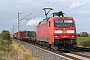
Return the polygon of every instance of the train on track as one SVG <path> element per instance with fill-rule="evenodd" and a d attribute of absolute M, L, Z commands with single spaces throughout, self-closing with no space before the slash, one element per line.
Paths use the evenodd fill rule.
<path fill-rule="evenodd" d="M 26 37 L 25 32 L 18 32 L 13 35 L 13 37 L 19 39 L 20 40 L 27 41 L 32 43 L 39 44 L 46 47 L 56 50 L 61 49 L 65 49 L 72 48 L 77 45 L 76 40 L 76 27 L 75 22 L 73 17 L 69 16 L 64 16 L 64 13 L 61 11 L 57 12 L 52 14 L 54 15 L 50 17 L 42 20 L 43 21 L 40 21 L 36 28 L 36 38 L 32 39 L 34 38 L 30 38 Z"/>

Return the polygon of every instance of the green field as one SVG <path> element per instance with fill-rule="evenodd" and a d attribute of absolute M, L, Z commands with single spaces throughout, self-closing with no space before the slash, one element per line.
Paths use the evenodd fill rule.
<path fill-rule="evenodd" d="M 77 45 L 80 45 L 81 42 L 86 41 L 90 41 L 90 37 L 77 37 Z"/>

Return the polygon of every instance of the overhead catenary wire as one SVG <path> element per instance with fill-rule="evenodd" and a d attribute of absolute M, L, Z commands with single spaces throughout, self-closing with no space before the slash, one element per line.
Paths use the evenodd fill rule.
<path fill-rule="evenodd" d="M 90 2 L 89 2 L 87 3 L 86 3 L 77 7 L 72 9 L 65 12 L 66 13 L 70 12 L 76 9 L 84 6 L 90 4 Z M 39 14 L 38 14 L 32 18 L 26 20 L 34 19 L 35 18 L 42 13 L 42 9 Z M 50 6 L 50 7 L 54 5 L 60 1 L 61 0 L 57 0 L 56 2 L 51 5 Z M 49 2 L 49 4 L 50 4 L 50 3 Z"/>
<path fill-rule="evenodd" d="M 41 10 L 39 13 L 32 18 L 25 19 L 27 20 L 34 19 L 35 18 L 43 12 Z"/>
<path fill-rule="evenodd" d="M 35 18 L 41 14 L 42 12 L 42 8 L 41 11 L 36 15 L 32 18 L 24 19 L 27 20 L 34 19 Z M 61 0 L 57 0 L 56 2 L 51 5 L 50 6 L 50 7 L 54 5 L 60 1 Z M 47 4 L 47 5 L 51 3 L 52 0 Z M 45 6 L 46 6 L 46 5 L 45 4 Z"/>
<path fill-rule="evenodd" d="M 35 18 L 42 13 L 42 9 L 39 14 L 38 14 L 32 18 L 25 19 L 27 17 L 32 14 L 33 13 L 31 13 L 23 18 L 21 19 L 20 20 L 20 21 L 24 19 L 26 20 L 29 20 Z M 52 0 L 45 5 L 45 6 L 51 3 L 53 0 Z M 18 26 L 14 28 L 15 30 Z"/>
<path fill-rule="evenodd" d="M 40 15 L 42 12 L 42 8 L 41 10 L 37 15 L 32 18 L 26 19 L 28 20 L 33 19 Z M 51 7 L 60 1 L 61 0 L 57 0 L 56 2 L 49 6 L 50 7 Z M 52 0 L 47 4 L 47 5 L 51 3 Z M 46 5 L 45 4 L 45 6 L 46 6 Z"/>
<path fill-rule="evenodd" d="M 42 8 L 39 13 L 32 18 L 25 19 L 28 20 L 33 19 L 40 15 L 42 12 Z M 45 6 L 51 3 L 53 0 L 49 1 L 51 2 L 48 2 Z M 36 10 L 36 12 L 37 12 L 37 11 Z"/>
<path fill-rule="evenodd" d="M 32 14 L 31 12 L 30 14 L 29 14 L 20 20 L 20 21 L 26 18 Z"/>
<path fill-rule="evenodd" d="M 56 2 L 51 5 L 50 6 L 50 7 L 54 5 L 60 1 L 61 0 L 57 0 Z"/>
<path fill-rule="evenodd" d="M 90 2 L 86 3 L 74 8 L 65 12 L 66 13 L 70 12 L 76 9 L 84 6 L 90 4 Z M 40 15 L 42 13 L 42 9 L 39 13 L 32 18 L 25 19 L 28 20 L 33 19 Z M 49 6 L 50 7 L 51 7 L 60 1 L 61 0 L 57 0 L 56 2 Z M 50 4 L 50 3 L 51 2 L 47 3 Z"/>
<path fill-rule="evenodd" d="M 66 11 L 66 13 L 70 12 L 74 10 L 84 6 L 90 4 L 90 2 L 88 2 L 86 3 L 81 5 L 70 10 Z"/>
<path fill-rule="evenodd" d="M 45 6 L 49 5 L 53 0 L 52 0 L 45 5 Z"/>
<path fill-rule="evenodd" d="M 66 13 L 70 12 L 76 9 L 84 6 L 90 4 L 90 2 L 86 3 L 74 8 L 65 12 Z M 51 5 L 50 6 L 50 7 L 54 5 L 60 1 L 61 0 L 59 0 L 57 1 Z M 35 18 L 43 12 L 40 12 L 40 13 L 33 17 L 32 19 Z"/>
<path fill-rule="evenodd" d="M 26 18 L 32 14 L 32 13 L 29 14 L 23 18 L 19 20 L 21 21 L 25 19 L 26 21 L 25 17 Z M 17 26 L 12 29 L 15 29 L 19 26 Z"/>
<path fill-rule="evenodd" d="M 66 13 L 70 12 L 74 10 L 84 6 L 90 4 L 90 2 L 88 2 L 86 3 L 81 5 L 72 9 L 65 12 Z M 66 14 L 65 13 L 65 15 L 66 15 Z"/>

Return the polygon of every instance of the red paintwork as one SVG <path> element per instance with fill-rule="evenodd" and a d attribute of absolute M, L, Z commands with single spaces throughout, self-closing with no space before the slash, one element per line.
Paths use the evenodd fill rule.
<path fill-rule="evenodd" d="M 37 38 L 50 38 L 49 44 L 52 44 L 54 42 L 55 36 L 58 36 L 59 39 L 63 39 L 64 37 L 64 36 L 69 39 L 72 37 L 70 36 L 75 36 L 72 38 L 76 40 L 76 28 L 75 23 L 73 17 L 50 17 L 52 18 L 48 18 L 50 19 L 45 23 L 37 26 L 37 30 L 36 34 Z M 72 26 L 68 27 L 68 26 L 54 27 L 54 21 L 55 19 L 64 20 L 73 20 L 74 24 L 73 28 Z M 60 34 L 56 34 L 55 35 L 54 30 L 62 30 L 62 33 Z M 74 30 L 74 33 L 66 33 L 67 30 Z M 49 20 L 50 22 L 50 28 L 49 25 Z M 65 29 L 64 30 L 64 28 L 65 28 Z"/>
<path fill-rule="evenodd" d="M 37 26 L 37 32 L 36 33 L 38 38 L 43 38 L 41 37 L 46 38 L 48 37 L 48 23 L 44 23 L 46 24 L 43 24 L 39 26 Z"/>
<path fill-rule="evenodd" d="M 23 40 L 21 39 L 24 37 L 26 37 L 26 33 L 23 31 L 19 31 L 21 32 L 17 32 L 17 39 Z"/>

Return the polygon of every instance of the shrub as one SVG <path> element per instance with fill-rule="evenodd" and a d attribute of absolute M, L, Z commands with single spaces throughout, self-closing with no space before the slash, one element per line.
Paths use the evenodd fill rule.
<path fill-rule="evenodd" d="M 90 34 L 87 36 L 90 37 Z"/>
<path fill-rule="evenodd" d="M 80 37 L 88 37 L 88 33 L 86 32 L 81 32 L 80 35 Z"/>
<path fill-rule="evenodd" d="M 90 41 L 83 41 L 82 43 L 81 41 L 81 46 L 88 47 L 90 47 Z"/>
<path fill-rule="evenodd" d="M 9 31 L 5 30 L 3 30 L 1 34 L 1 38 L 4 40 L 9 40 L 10 39 L 10 35 Z"/>

